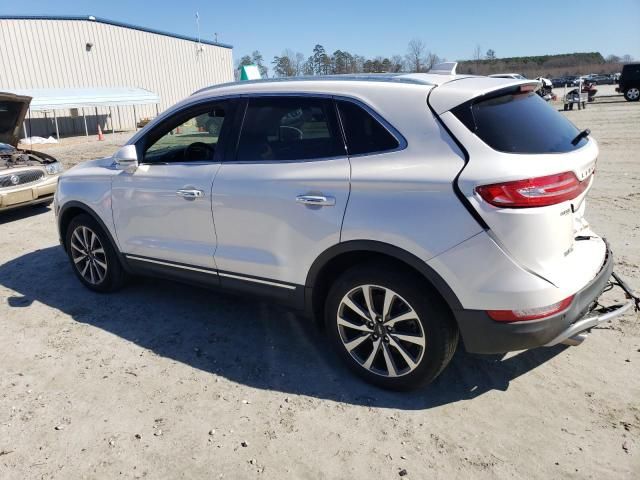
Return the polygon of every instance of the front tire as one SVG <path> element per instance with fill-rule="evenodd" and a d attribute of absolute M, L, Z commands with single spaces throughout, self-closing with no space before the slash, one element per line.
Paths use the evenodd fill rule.
<path fill-rule="evenodd" d="M 384 263 L 353 267 L 340 277 L 329 291 L 325 307 L 325 322 L 331 343 L 340 356 L 355 373 L 367 381 L 383 388 L 395 390 L 406 390 L 416 388 L 434 380 L 447 365 L 455 352 L 458 340 L 458 330 L 447 307 L 425 282 L 410 272 L 404 272 Z"/>
<path fill-rule="evenodd" d="M 86 287 L 94 291 L 103 293 L 117 290 L 124 284 L 125 274 L 114 247 L 105 231 L 93 218 L 85 214 L 81 214 L 72 219 L 67 229 L 65 241 L 66 250 L 75 274 Z"/>

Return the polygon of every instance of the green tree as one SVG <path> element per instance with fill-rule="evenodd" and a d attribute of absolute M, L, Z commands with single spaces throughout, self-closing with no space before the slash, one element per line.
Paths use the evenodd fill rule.
<path fill-rule="evenodd" d="M 251 55 L 252 63 L 257 66 L 260 72 L 262 78 L 267 78 L 268 76 L 268 69 L 264 64 L 264 60 L 262 55 L 258 50 L 254 50 Z"/>
<path fill-rule="evenodd" d="M 312 62 L 313 69 L 313 73 L 317 75 L 327 75 L 327 66 L 330 65 L 330 61 L 323 46 L 319 44 L 316 44 L 313 50 L 313 54 L 310 58 Z"/>
<path fill-rule="evenodd" d="M 281 77 L 290 77 L 296 75 L 295 69 L 289 57 L 283 54 L 282 56 L 275 56 L 272 63 L 274 72 L 276 76 Z"/>
<path fill-rule="evenodd" d="M 496 60 L 496 58 L 497 58 L 494 50 L 493 49 L 489 49 L 486 53 L 486 59 L 489 60 Z"/>

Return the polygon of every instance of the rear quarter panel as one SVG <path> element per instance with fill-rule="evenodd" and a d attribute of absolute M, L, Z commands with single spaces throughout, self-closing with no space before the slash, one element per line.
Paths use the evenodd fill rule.
<path fill-rule="evenodd" d="M 464 155 L 433 115 L 427 104 L 428 89 L 423 86 L 405 86 L 391 95 L 371 94 L 361 100 L 368 104 L 404 136 L 408 144 L 403 150 L 351 158 L 351 191 L 342 229 L 341 241 L 366 239 L 392 244 L 414 254 L 425 262 L 483 230 L 458 199 L 453 188 L 453 181 L 464 165 Z"/>

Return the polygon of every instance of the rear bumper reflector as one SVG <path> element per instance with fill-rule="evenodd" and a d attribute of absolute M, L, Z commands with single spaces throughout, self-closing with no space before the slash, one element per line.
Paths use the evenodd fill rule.
<path fill-rule="evenodd" d="M 487 311 L 488 316 L 495 321 L 504 322 L 514 322 L 536 320 L 542 319 L 559 313 L 569 308 L 573 300 L 574 296 L 572 296 L 548 306 L 522 309 L 516 310 L 491 310 Z"/>

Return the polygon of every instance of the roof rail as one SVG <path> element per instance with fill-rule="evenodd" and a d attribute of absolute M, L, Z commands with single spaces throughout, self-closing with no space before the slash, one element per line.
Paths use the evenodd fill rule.
<path fill-rule="evenodd" d="M 255 84 L 269 84 L 289 82 L 320 81 L 344 81 L 381 82 L 400 83 L 422 85 L 435 85 L 424 78 L 417 78 L 410 75 L 399 73 L 388 73 L 386 74 L 344 74 L 313 76 L 285 77 L 265 78 L 261 79 L 229 82 L 205 87 L 194 92 L 192 95 L 211 90 L 224 87 Z"/>
<path fill-rule="evenodd" d="M 458 63 L 456 62 L 445 62 L 433 65 L 431 69 L 427 72 L 432 74 L 451 75 L 456 75 L 456 70 Z"/>

